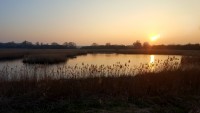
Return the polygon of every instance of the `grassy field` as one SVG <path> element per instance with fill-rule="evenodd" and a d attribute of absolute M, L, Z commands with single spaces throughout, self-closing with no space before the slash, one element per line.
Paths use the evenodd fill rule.
<path fill-rule="evenodd" d="M 86 72 L 84 77 L 77 77 L 80 73 L 73 74 L 66 78 L 62 71 L 55 74 L 56 78 L 48 75 L 41 77 L 34 73 L 34 71 L 30 72 L 24 69 L 21 73 L 15 72 L 11 72 L 6 69 L 0 71 L 0 112 L 5 113 L 122 113 L 120 112 L 127 113 L 198 113 L 200 110 L 200 59 L 198 51 L 156 51 L 152 51 L 147 53 L 166 54 L 169 52 L 172 54 L 185 55 L 182 59 L 181 66 L 177 68 L 175 64 L 167 63 L 171 61 L 171 58 L 164 64 L 164 68 L 158 71 L 148 71 L 145 67 L 140 70 L 139 71 L 136 76 L 124 74 L 124 73 L 120 71 L 128 68 L 119 64 L 112 67 L 105 67 L 107 72 L 112 70 L 115 72 L 105 76 L 102 70 L 104 67 L 99 68 L 93 66 L 90 68 L 81 68 L 82 72 Z M 21 53 L 23 57 L 27 58 L 37 54 L 40 58 L 43 54 L 45 59 L 49 54 L 61 56 L 60 55 L 71 57 L 75 55 L 79 55 L 89 53 L 110 53 L 114 52 L 128 54 L 137 54 L 135 53 L 147 54 L 143 51 L 135 50 L 124 51 L 120 50 L 44 50 L 8 50 L 10 51 L 2 50 L 1 55 L 5 53 L 9 56 L 11 52 Z M 100 74 L 102 76 L 95 76 Z"/>

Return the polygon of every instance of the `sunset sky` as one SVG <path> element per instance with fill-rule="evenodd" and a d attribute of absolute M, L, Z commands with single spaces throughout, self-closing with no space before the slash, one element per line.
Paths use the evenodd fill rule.
<path fill-rule="evenodd" d="M 200 43 L 200 0 L 0 0 L 0 42 L 6 42 L 11 41 L 20 42 L 27 40 L 34 43 L 38 41 L 46 43 L 56 42 L 60 43 L 72 41 L 80 45 L 89 45 L 94 42 L 101 44 L 109 42 L 113 44 L 123 44 L 128 45 L 133 43 L 134 41 L 139 40 L 142 42 L 147 41 L 153 44 L 177 44 L 196 43 Z M 156 41 L 151 41 L 150 37 L 155 36 L 159 35 L 159 37 Z"/>

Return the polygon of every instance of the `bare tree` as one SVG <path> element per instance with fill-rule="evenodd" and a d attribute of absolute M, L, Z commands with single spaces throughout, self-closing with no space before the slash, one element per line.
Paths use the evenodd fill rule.
<path fill-rule="evenodd" d="M 63 45 L 64 46 L 68 47 L 69 45 L 69 43 L 68 42 L 64 42 Z"/>
<path fill-rule="evenodd" d="M 69 47 L 75 48 L 76 47 L 76 43 L 72 42 L 69 42 L 68 44 L 68 48 Z"/>
<path fill-rule="evenodd" d="M 150 44 L 148 42 L 144 42 L 143 44 L 143 48 L 147 49 L 150 48 Z"/>
<path fill-rule="evenodd" d="M 137 41 L 133 43 L 134 48 L 138 49 L 142 48 L 142 45 L 140 41 L 138 39 Z"/>
<path fill-rule="evenodd" d="M 91 47 L 92 46 L 98 46 L 98 44 L 96 43 L 92 43 Z"/>
<path fill-rule="evenodd" d="M 52 42 L 51 45 L 55 46 L 60 45 L 58 43 L 54 42 Z"/>
<path fill-rule="evenodd" d="M 111 45 L 111 43 L 107 43 L 104 45 L 109 46 Z"/>

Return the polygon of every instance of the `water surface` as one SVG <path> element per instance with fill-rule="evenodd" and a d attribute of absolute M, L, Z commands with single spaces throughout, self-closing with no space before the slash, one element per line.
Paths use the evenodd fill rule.
<path fill-rule="evenodd" d="M 60 64 L 48 65 L 25 64 L 20 60 L 8 61 L 4 61 L 0 62 L 0 69 L 2 73 L 8 73 L 9 75 L 18 73 L 19 74 L 24 74 L 26 70 L 26 75 L 38 73 L 36 74 L 40 76 L 49 75 L 58 75 L 58 73 L 64 75 L 68 76 L 69 75 L 75 75 L 75 74 L 83 76 L 85 74 L 91 73 L 90 71 L 93 69 L 98 70 L 99 73 L 96 72 L 95 74 L 117 74 L 114 72 L 105 72 L 108 71 L 112 71 L 108 69 L 106 71 L 106 68 L 114 68 L 111 70 L 118 71 L 119 69 L 119 73 L 125 74 L 130 72 L 132 73 L 137 67 L 137 70 L 148 68 L 144 66 L 152 66 L 148 69 L 153 70 L 161 68 L 162 68 L 163 64 L 167 59 L 169 62 L 172 57 L 174 61 L 171 62 L 176 62 L 177 65 L 179 65 L 181 60 L 181 56 L 175 55 L 156 55 L 136 54 L 86 54 L 88 55 L 77 56 L 77 58 L 69 59 L 65 62 Z"/>

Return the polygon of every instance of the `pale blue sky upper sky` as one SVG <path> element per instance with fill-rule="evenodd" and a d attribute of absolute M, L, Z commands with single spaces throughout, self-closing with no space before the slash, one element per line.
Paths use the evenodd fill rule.
<path fill-rule="evenodd" d="M 132 44 L 135 40 L 146 41 L 150 41 L 149 36 L 159 34 L 162 36 L 155 42 L 150 42 L 157 44 L 171 44 L 200 43 L 200 0 L 0 0 L 0 42 L 5 42 L 12 41 L 19 42 L 26 40 L 34 42 L 38 41 L 47 43 L 56 42 L 60 43 L 72 41 L 77 43 L 79 45 L 88 45 L 94 42 L 101 44 L 105 44 L 106 42 L 110 42 L 114 44 Z"/>

